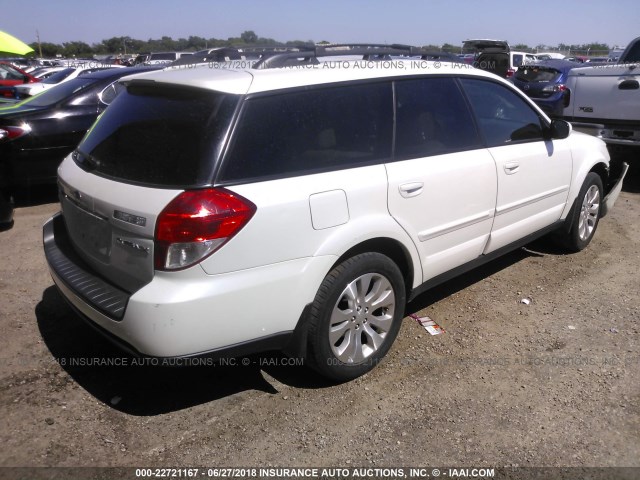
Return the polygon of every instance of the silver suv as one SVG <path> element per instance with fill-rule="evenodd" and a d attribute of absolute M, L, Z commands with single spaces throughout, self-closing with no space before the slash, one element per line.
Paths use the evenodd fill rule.
<path fill-rule="evenodd" d="M 554 230 L 570 250 L 585 248 L 622 185 L 612 188 L 607 150 L 600 140 L 572 132 L 569 123 L 551 119 L 508 82 L 467 65 L 435 61 L 413 47 L 352 47 L 320 47 L 310 52 L 279 53 L 262 58 L 252 69 L 198 67 L 143 74 L 124 81 L 124 89 L 58 170 L 62 211 L 44 225 L 44 249 L 55 284 L 80 315 L 121 346 L 138 355 L 162 357 L 222 356 L 277 349 L 305 358 L 309 366 L 335 381 L 352 379 L 372 369 L 388 351 L 399 330 L 407 301 L 434 285 Z"/>

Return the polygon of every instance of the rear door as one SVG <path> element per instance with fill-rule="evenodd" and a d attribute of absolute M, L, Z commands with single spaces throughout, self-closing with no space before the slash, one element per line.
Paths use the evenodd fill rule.
<path fill-rule="evenodd" d="M 389 182 L 388 200 L 390 213 L 412 238 L 420 253 L 425 281 L 477 257 L 482 253 L 490 232 L 494 214 L 497 186 L 495 163 L 488 151 L 483 147 L 468 107 L 455 80 L 449 77 L 433 77 L 395 81 L 396 114 L 395 161 L 386 165 Z"/>
<path fill-rule="evenodd" d="M 488 253 L 540 230 L 558 221 L 566 203 L 571 180 L 572 162 L 569 140 L 545 140 L 543 130 L 545 121 L 531 105 L 516 92 L 504 85 L 488 79 L 465 78 L 460 80 L 473 108 L 478 124 L 497 167 L 498 190 L 494 225 L 484 253 Z"/>

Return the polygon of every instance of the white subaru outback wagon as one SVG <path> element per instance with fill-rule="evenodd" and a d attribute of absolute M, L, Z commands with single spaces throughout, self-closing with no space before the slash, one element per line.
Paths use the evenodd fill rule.
<path fill-rule="evenodd" d="M 591 241 L 599 221 L 619 194 L 622 182 L 609 179 L 609 157 L 603 141 L 573 131 L 563 120 L 552 120 L 507 81 L 466 65 L 429 61 L 392 48 L 372 55 L 363 47 L 340 49 L 335 61 L 327 48 L 301 54 L 281 53 L 261 60 L 251 69 L 202 67 L 142 74 L 124 81 L 124 89 L 58 169 L 61 211 L 44 225 L 44 250 L 55 284 L 79 315 L 132 354 L 157 357 L 226 356 L 278 349 L 305 358 L 309 366 L 333 380 L 349 380 L 370 371 L 387 352 L 398 333 L 407 301 L 432 286 L 553 231 L 570 250 L 579 251 Z"/>

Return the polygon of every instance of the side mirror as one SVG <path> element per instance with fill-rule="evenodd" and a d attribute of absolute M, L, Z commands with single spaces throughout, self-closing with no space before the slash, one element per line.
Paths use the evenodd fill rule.
<path fill-rule="evenodd" d="M 572 129 L 571 125 L 567 121 L 559 119 L 553 119 L 549 127 L 549 139 L 564 139 L 568 137 Z"/>
<path fill-rule="evenodd" d="M 28 84 L 30 81 L 30 77 L 29 77 L 25 75 L 23 78 L 23 82 L 24 84 Z"/>

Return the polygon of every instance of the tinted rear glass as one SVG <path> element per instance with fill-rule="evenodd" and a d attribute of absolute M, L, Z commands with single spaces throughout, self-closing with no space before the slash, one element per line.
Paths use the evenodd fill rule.
<path fill-rule="evenodd" d="M 525 82 L 552 82 L 560 75 L 559 71 L 551 68 L 547 68 L 532 66 L 528 66 L 526 67 L 520 67 L 515 74 L 516 79 Z"/>
<path fill-rule="evenodd" d="M 512 57 L 513 65 L 513 66 L 517 67 L 523 64 L 523 55 L 517 54 L 513 54 L 513 59 Z"/>
<path fill-rule="evenodd" d="M 119 95 L 89 131 L 78 148 L 77 162 L 81 167 L 99 174 L 127 182 L 153 186 L 182 187 L 209 185 L 214 161 L 238 100 L 236 96 L 201 89 L 151 86 L 130 86 Z"/>
<path fill-rule="evenodd" d="M 476 62 L 474 62 L 474 66 L 483 70 L 488 71 L 502 77 L 506 77 L 507 72 L 510 67 L 509 62 L 509 55 L 506 53 L 486 53 L 480 55 Z"/>
<path fill-rule="evenodd" d="M 318 88 L 254 98 L 247 101 L 229 152 L 225 159 L 221 179 L 228 182 L 250 179 L 262 179 L 348 168 L 388 160 L 391 154 L 393 119 L 393 104 L 391 83 L 384 83 Z"/>

